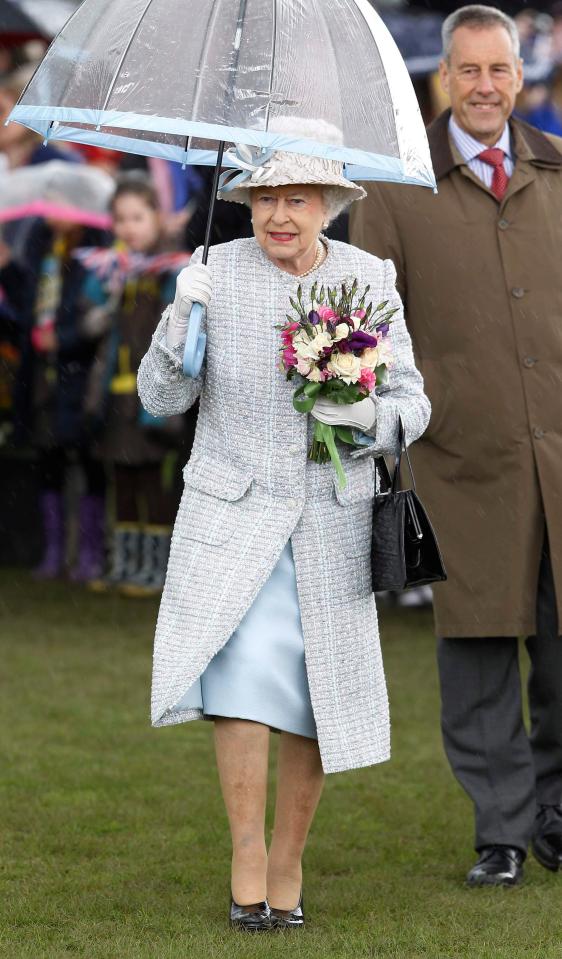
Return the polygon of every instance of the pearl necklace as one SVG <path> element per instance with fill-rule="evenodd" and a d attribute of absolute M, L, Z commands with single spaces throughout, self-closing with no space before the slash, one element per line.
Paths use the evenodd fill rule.
<path fill-rule="evenodd" d="M 312 273 L 319 267 L 322 262 L 324 258 L 325 253 L 327 253 L 327 250 L 323 242 L 319 239 L 317 242 L 317 251 L 315 259 L 313 265 L 306 271 L 302 273 L 297 275 L 298 280 L 306 277 Z"/>

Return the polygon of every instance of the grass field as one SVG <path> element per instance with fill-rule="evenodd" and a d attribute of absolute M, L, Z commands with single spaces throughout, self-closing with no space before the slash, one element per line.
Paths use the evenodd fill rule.
<path fill-rule="evenodd" d="M 387 611 L 381 619 L 393 721 L 393 760 L 382 766 L 329 777 L 305 861 L 305 903 L 310 924 L 303 933 L 249 937 L 227 931 L 229 840 L 214 765 L 210 724 L 200 723 L 154 731 L 147 720 L 152 635 L 157 605 L 91 595 L 65 584 L 34 586 L 23 572 L 0 571 L 1 710 L 0 723 L 1 778 L 0 955 L 9 959 L 78 956 L 94 959 L 181 959 L 277 957 L 409 959 L 562 959 L 562 877 L 552 876 L 529 859 L 525 885 L 517 890 L 467 890 L 462 876 L 473 861 L 471 808 L 447 769 L 440 745 L 437 690 L 431 618 L 427 613 Z"/>

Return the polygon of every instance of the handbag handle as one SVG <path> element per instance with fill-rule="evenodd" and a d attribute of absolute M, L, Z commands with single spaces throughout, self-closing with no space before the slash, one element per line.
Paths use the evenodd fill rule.
<path fill-rule="evenodd" d="M 405 455 L 407 461 L 411 479 L 411 488 L 415 493 L 416 489 L 415 478 L 406 442 L 406 430 L 401 416 L 399 416 L 398 429 L 398 443 L 394 461 L 394 468 L 393 475 L 391 476 L 386 463 L 383 457 L 379 457 L 378 462 L 379 474 L 386 487 L 385 492 L 390 491 L 394 494 L 401 491 L 400 474 L 402 456 Z"/>

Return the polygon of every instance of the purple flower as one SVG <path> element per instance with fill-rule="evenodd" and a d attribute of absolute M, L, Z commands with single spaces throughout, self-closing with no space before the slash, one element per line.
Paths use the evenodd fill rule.
<path fill-rule="evenodd" d="M 314 310 L 311 310 L 308 315 L 308 318 L 311 324 L 316 325 L 321 322 L 320 321 L 320 316 L 318 312 Z"/>
<path fill-rule="evenodd" d="M 357 330 L 351 334 L 348 341 L 352 350 L 362 350 L 369 348 L 376 347 L 378 341 L 376 337 L 367 333 L 362 330 Z"/>

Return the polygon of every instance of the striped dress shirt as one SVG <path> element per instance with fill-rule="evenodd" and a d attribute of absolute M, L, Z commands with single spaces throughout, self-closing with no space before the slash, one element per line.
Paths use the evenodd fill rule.
<path fill-rule="evenodd" d="M 494 171 L 493 167 L 477 158 L 479 153 L 488 148 L 485 144 L 482 144 L 461 128 L 451 115 L 449 122 L 449 133 L 456 147 L 471 171 L 490 189 L 492 182 Z M 500 138 L 493 146 L 504 151 L 504 168 L 509 179 L 513 175 L 514 163 L 511 150 L 510 133 L 507 123 Z"/>

